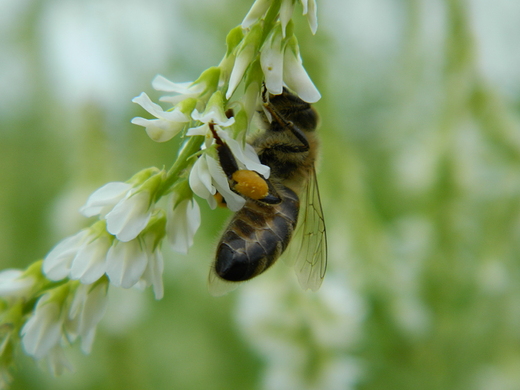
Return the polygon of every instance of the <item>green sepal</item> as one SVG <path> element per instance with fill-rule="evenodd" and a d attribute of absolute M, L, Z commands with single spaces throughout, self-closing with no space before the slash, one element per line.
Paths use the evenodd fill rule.
<path fill-rule="evenodd" d="M 153 252 L 157 247 L 162 241 L 166 234 L 166 219 L 165 210 L 159 209 L 153 213 L 147 226 L 140 235 L 147 245 Z"/>
<path fill-rule="evenodd" d="M 161 187 L 166 176 L 166 172 L 163 170 L 158 170 L 157 173 L 148 178 L 140 187 L 137 191 L 132 194 L 132 197 L 138 193 L 143 191 L 147 191 L 151 194 L 150 198 L 150 202 L 154 202 L 155 196 Z"/>
<path fill-rule="evenodd" d="M 178 103 L 176 106 L 181 112 L 189 117 L 193 111 L 196 107 L 197 103 L 197 99 L 195 98 L 190 97 L 190 98 L 185 99 Z"/>
<path fill-rule="evenodd" d="M 174 197 L 173 204 L 173 208 L 175 208 L 183 201 L 187 199 L 191 199 L 193 196 L 193 192 L 190 186 L 189 187 L 189 182 L 187 179 L 183 179 L 176 183 L 174 187 L 173 186 Z"/>
<path fill-rule="evenodd" d="M 201 96 L 205 95 L 210 94 L 217 90 L 219 82 L 221 69 L 218 67 L 210 67 L 201 74 L 198 79 L 193 82 L 193 86 L 200 83 L 205 83 L 205 88 L 200 95 Z"/>
<path fill-rule="evenodd" d="M 247 89 L 251 83 L 255 83 L 259 85 L 261 85 L 264 80 L 264 75 L 261 67 L 260 60 L 258 57 L 256 60 L 251 63 L 246 72 L 245 77 L 244 86 L 244 90 L 248 90 Z"/>
<path fill-rule="evenodd" d="M 158 168 L 154 167 L 150 167 L 140 171 L 130 178 L 127 182 L 127 183 L 132 184 L 133 187 L 140 185 L 150 178 L 152 176 L 156 174 L 160 171 Z"/>
<path fill-rule="evenodd" d="M 237 57 L 243 50 L 251 48 L 255 52 L 257 52 L 259 47 L 262 42 L 263 27 L 262 23 L 256 22 L 252 27 L 246 35 L 239 46 L 237 46 L 237 50 L 235 54 Z"/>
<path fill-rule="evenodd" d="M 226 47 L 227 45 L 226 57 L 229 57 L 240 43 L 244 37 L 243 28 L 239 25 L 232 29 L 228 34 L 226 38 Z"/>
<path fill-rule="evenodd" d="M 236 112 L 234 116 L 236 122 L 231 126 L 232 132 L 232 138 L 239 141 L 243 144 L 245 140 L 245 133 L 248 128 L 249 120 L 248 114 L 247 114 L 245 109 L 241 103 L 241 109 Z"/>

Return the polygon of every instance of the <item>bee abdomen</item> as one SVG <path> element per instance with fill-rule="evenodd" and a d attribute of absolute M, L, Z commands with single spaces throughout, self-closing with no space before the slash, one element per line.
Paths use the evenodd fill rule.
<path fill-rule="evenodd" d="M 282 202 L 276 205 L 268 205 L 252 200 L 248 200 L 243 208 L 235 216 L 230 223 L 219 244 L 217 250 L 215 266 L 216 273 L 223 279 L 230 281 L 242 281 L 247 280 L 263 272 L 273 264 L 287 247 L 297 222 L 299 206 L 299 200 L 295 193 L 286 187 L 282 187 L 279 191 Z"/>

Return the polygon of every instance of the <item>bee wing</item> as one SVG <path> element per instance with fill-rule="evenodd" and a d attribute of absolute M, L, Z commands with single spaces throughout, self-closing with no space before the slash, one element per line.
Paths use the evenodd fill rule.
<path fill-rule="evenodd" d="M 317 291 L 321 285 L 326 272 L 327 260 L 327 246 L 326 231 L 316 175 L 314 167 L 309 178 L 301 192 L 300 199 L 300 212 L 298 224 L 294 233 L 286 254 L 284 254 L 285 259 L 294 265 L 297 276 L 301 287 L 305 290 L 310 289 L 313 291 Z"/>
<path fill-rule="evenodd" d="M 209 275 L 208 280 L 208 289 L 211 295 L 216 297 L 224 295 L 236 289 L 241 283 L 239 282 L 233 282 L 227 281 L 219 277 L 215 271 L 212 265 Z"/>

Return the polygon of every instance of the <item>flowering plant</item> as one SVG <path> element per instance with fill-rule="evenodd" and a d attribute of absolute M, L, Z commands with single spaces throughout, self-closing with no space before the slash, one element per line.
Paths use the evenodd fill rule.
<path fill-rule="evenodd" d="M 205 70 L 194 82 L 174 83 L 161 76 L 156 77 L 152 84 L 155 89 L 168 93 L 159 100 L 172 106 L 167 109 L 152 101 L 145 92 L 132 100 L 152 115 L 152 119 L 136 117 L 131 122 L 143 127 L 151 139 L 157 142 L 166 142 L 177 136 L 186 137 L 176 161 L 168 171 L 153 167 L 142 170 L 125 182 L 110 182 L 92 193 L 80 211 L 86 217 L 98 216 L 98 220 L 90 226 L 59 242 L 43 259 L 31 265 L 25 270 L 4 270 L 0 275 L 0 388 L 10 381 L 9 369 L 13 364 L 17 345 L 21 344 L 25 353 L 38 360 L 45 359 L 54 375 L 71 368 L 62 348 L 80 338 L 82 350 L 87 354 L 92 347 L 97 325 L 105 312 L 109 285 L 126 288 L 152 286 L 156 299 L 163 297 L 162 273 L 164 265 L 160 246 L 166 237 L 175 251 L 186 253 L 194 241 L 194 235 L 202 222 L 197 197 L 205 199 L 212 209 L 218 204 L 214 196 L 217 192 L 222 195 L 229 209 L 237 211 L 244 205 L 244 199 L 232 190 L 217 157 L 215 141 L 210 126 L 228 144 L 239 165 L 269 178 L 270 168 L 261 164 L 253 148 L 244 141 L 260 102 L 263 85 L 271 94 L 280 94 L 285 85 L 307 102 L 316 102 L 321 96 L 303 67 L 291 18 L 297 0 L 257 0 L 241 24 L 230 31 L 227 37 L 227 52 L 219 65 Z M 300 0 L 312 32 L 317 29 L 315 0 Z M 164 198 L 168 199 L 166 208 L 159 202 Z"/>

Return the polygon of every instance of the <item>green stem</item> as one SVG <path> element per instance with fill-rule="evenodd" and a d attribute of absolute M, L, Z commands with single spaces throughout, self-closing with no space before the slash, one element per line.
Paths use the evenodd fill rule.
<path fill-rule="evenodd" d="M 189 164 L 189 158 L 198 151 L 200 150 L 200 147 L 204 140 L 204 136 L 192 136 L 186 143 L 183 147 L 177 159 L 168 172 L 166 178 L 163 183 L 161 187 L 158 191 L 156 197 L 157 200 L 161 198 L 173 185 L 177 181 L 180 176 L 180 174 Z"/>
<path fill-rule="evenodd" d="M 274 0 L 265 17 L 264 21 L 264 25 L 262 37 L 259 47 L 261 46 L 274 26 L 278 18 L 281 6 L 281 0 Z"/>

